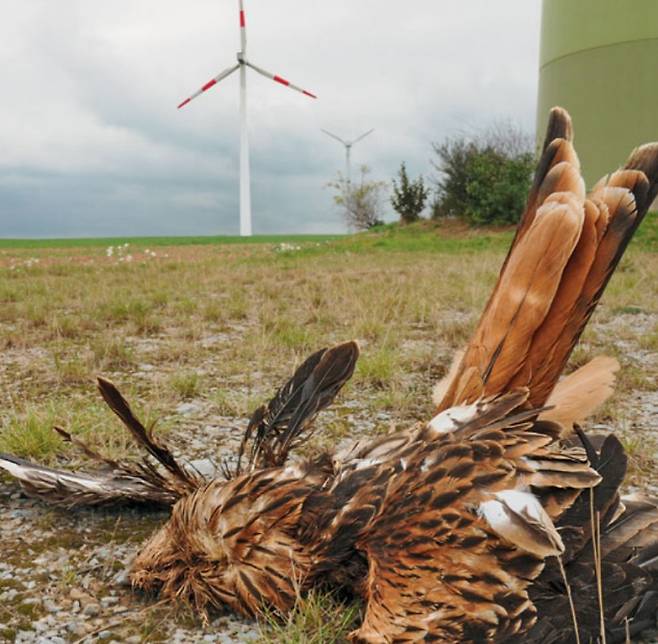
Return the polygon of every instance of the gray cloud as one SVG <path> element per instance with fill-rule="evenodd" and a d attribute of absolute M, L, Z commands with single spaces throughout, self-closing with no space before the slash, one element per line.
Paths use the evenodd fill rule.
<path fill-rule="evenodd" d="M 0 114 L 0 236 L 44 236 L 236 233 L 238 220 L 238 80 L 236 74 L 179 112 L 176 104 L 235 59 L 238 36 L 235 0 L 199 0 L 194 3 L 148 0 L 119 0 L 109 3 L 3 0 L 0 18 L 0 80 L 4 91 Z M 319 131 L 322 127 L 351 138 L 374 126 L 375 133 L 354 149 L 354 164 L 367 163 L 377 178 L 389 180 L 403 159 L 413 173 L 429 171 L 430 142 L 500 117 L 511 118 L 529 130 L 534 128 L 540 0 L 508 0 L 504 3 L 476 0 L 456 4 L 442 0 L 416 0 L 405 5 L 389 0 L 280 1 L 246 0 L 251 60 L 319 94 L 314 102 L 251 73 L 249 77 L 249 110 L 255 232 L 333 232 L 345 229 L 325 185 L 343 165 L 342 148 Z"/>

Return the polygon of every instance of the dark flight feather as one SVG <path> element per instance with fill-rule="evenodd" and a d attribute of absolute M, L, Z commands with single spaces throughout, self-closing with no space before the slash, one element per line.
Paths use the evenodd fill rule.
<path fill-rule="evenodd" d="M 242 457 L 248 453 L 248 459 L 244 471 L 252 471 L 258 468 L 284 465 L 290 451 L 303 440 L 308 439 L 308 432 L 314 419 L 320 411 L 328 406 L 352 375 L 359 355 L 357 342 L 348 342 L 314 353 L 299 366 L 289 381 L 279 389 L 269 403 L 258 408 L 252 416 L 240 447 L 235 475 L 243 472 Z"/>

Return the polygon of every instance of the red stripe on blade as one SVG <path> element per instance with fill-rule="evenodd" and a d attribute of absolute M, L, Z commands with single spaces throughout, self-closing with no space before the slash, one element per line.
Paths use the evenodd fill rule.
<path fill-rule="evenodd" d="M 187 98 L 187 99 L 182 102 L 182 103 L 178 105 L 177 109 L 179 109 L 186 105 L 187 104 L 191 101 L 191 98 Z"/>
<path fill-rule="evenodd" d="M 315 99 L 317 99 L 317 96 L 310 92 L 305 90 L 303 90 L 303 94 Z"/>
<path fill-rule="evenodd" d="M 286 86 L 289 86 L 290 82 L 285 79 L 277 75 L 274 75 L 273 80 Z"/>
<path fill-rule="evenodd" d="M 243 28 L 244 28 L 246 23 L 245 20 L 245 14 L 243 10 L 241 10 L 240 13 L 240 27 Z"/>
<path fill-rule="evenodd" d="M 201 88 L 203 92 L 207 90 L 216 84 L 218 82 L 214 79 L 213 79 L 208 82 Z"/>

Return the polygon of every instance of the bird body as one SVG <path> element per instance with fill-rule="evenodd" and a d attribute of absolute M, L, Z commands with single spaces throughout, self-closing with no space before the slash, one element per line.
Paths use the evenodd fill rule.
<path fill-rule="evenodd" d="M 154 502 L 173 504 L 171 517 L 142 548 L 131 568 L 133 587 L 160 592 L 163 597 L 191 602 L 201 613 L 225 605 L 245 614 L 256 615 L 265 607 L 286 613 L 304 591 L 319 584 L 342 588 L 364 599 L 363 623 L 350 635 L 354 642 L 523 642 L 622 641 L 650 625 L 658 603 L 658 508 L 654 499 L 619 496 L 627 465 L 623 447 L 615 436 L 586 435 L 578 425 L 611 394 L 617 362 L 602 356 L 560 381 L 567 361 L 629 241 L 658 192 L 658 144 L 640 147 L 623 167 L 586 193 L 573 145 L 571 121 L 565 111 L 555 107 L 526 208 L 497 283 L 472 338 L 435 391 L 436 413 L 427 422 L 375 440 L 358 443 L 342 454 L 323 453 L 304 461 L 289 460 L 289 454 L 311 433 L 313 417 L 329 404 L 352 374 L 359 352 L 354 341 L 319 351 L 308 358 L 269 403 L 254 411 L 233 469 L 225 467 L 226 480 L 207 480 L 178 462 L 139 422 L 111 382 L 98 381 L 104 398 L 151 456 L 140 467 L 116 464 L 91 453 L 120 476 L 144 480 L 139 493 L 124 493 L 118 485 L 103 499 L 148 501 L 148 490 L 159 485 L 168 496 L 152 496 Z M 30 491 L 62 503 L 71 489 L 71 505 L 90 502 L 89 483 L 81 496 L 63 473 L 5 458 L 0 465 L 28 484 Z M 107 477 L 98 485 L 113 486 Z"/>

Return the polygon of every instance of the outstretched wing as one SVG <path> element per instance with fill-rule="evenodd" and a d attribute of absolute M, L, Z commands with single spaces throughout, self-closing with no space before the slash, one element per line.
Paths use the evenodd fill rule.
<path fill-rule="evenodd" d="M 33 463 L 8 454 L 0 454 L 0 467 L 19 481 L 24 490 L 30 495 L 45 500 L 50 504 L 66 508 L 120 505 L 131 503 L 169 507 L 178 500 L 179 496 L 175 491 L 168 488 L 158 476 L 134 466 L 118 466 L 95 472 L 75 472 L 55 469 Z"/>
<path fill-rule="evenodd" d="M 482 395 L 493 395 L 522 385 L 530 388 L 529 404 L 536 407 L 544 404 L 553 390 L 570 354 L 599 300 L 628 243 L 658 192 L 658 143 L 637 148 L 624 167 L 600 182 L 586 195 L 578 159 L 571 142 L 572 132 L 570 117 L 563 109 L 555 108 L 551 113 L 546 140 L 525 211 L 493 292 L 463 357 L 456 367 L 438 405 L 439 412 L 460 403 L 472 402 Z"/>
<path fill-rule="evenodd" d="M 657 500 L 632 496 L 619 498 L 618 490 L 626 471 L 627 459 L 622 446 L 612 434 L 605 438 L 598 453 L 594 453 L 593 464 L 603 480 L 590 494 L 583 494 L 559 521 L 558 528 L 565 542 L 564 567 L 570 588 L 581 642 L 599 641 L 601 633 L 601 613 L 605 619 L 606 641 L 620 643 L 654 625 L 658 590 L 658 513 Z M 538 611 L 537 625 L 517 641 L 532 644 L 574 641 L 574 623 L 569 600 L 560 569 L 556 561 L 548 561 L 545 569 L 530 589 L 530 596 Z"/>
<path fill-rule="evenodd" d="M 79 439 L 59 428 L 54 428 L 64 440 L 71 443 L 80 450 L 90 459 L 100 464 L 101 468 L 94 471 L 79 471 L 75 472 L 50 468 L 5 454 L 0 456 L 0 467 L 17 479 L 28 494 L 41 498 L 52 504 L 70 508 L 81 506 L 116 505 L 135 503 L 159 506 L 171 506 L 180 498 L 190 493 L 207 481 L 204 477 L 178 461 L 168 449 L 156 441 L 151 430 L 146 429 L 133 412 L 129 404 L 112 383 L 106 379 L 98 378 L 98 387 L 106 403 L 122 421 L 139 445 L 150 455 L 139 462 L 121 462 L 107 458 L 93 450 Z"/>

